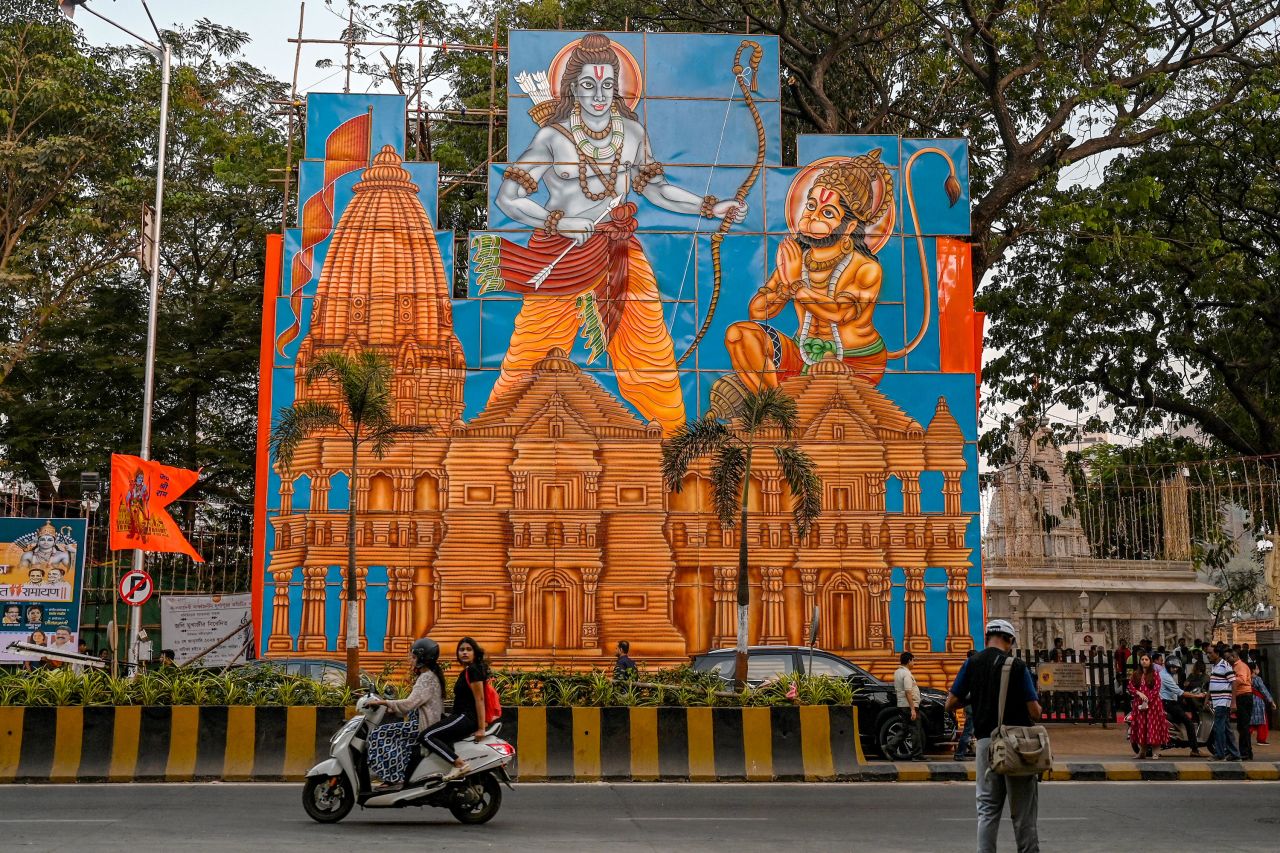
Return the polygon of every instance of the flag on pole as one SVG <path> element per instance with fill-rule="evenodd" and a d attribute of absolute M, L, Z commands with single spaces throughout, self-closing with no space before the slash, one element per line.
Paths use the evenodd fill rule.
<path fill-rule="evenodd" d="M 199 472 L 167 466 L 135 456 L 112 454 L 111 503 L 109 546 L 112 550 L 138 549 L 149 552 L 172 552 L 186 554 L 197 562 L 204 562 L 180 530 L 165 508 L 197 482 Z"/>

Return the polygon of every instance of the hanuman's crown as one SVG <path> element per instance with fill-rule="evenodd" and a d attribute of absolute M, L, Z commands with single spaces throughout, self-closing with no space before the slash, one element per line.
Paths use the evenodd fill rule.
<path fill-rule="evenodd" d="M 46 523 L 39 528 L 37 536 L 51 535 L 56 537 L 58 532 L 56 528 L 51 523 L 51 521 L 46 521 Z"/>
<path fill-rule="evenodd" d="M 892 176 L 889 170 L 880 160 L 881 149 L 877 148 L 866 154 L 841 160 L 822 169 L 814 181 L 814 187 L 820 186 L 838 193 L 860 221 L 866 223 L 875 222 L 882 216 L 892 197 Z M 878 181 L 882 184 L 878 189 L 874 184 Z"/>

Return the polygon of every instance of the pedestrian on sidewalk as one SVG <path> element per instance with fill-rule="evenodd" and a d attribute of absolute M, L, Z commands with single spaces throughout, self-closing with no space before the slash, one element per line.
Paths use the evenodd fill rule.
<path fill-rule="evenodd" d="M 1253 706 L 1251 722 L 1251 733 L 1256 737 L 1259 744 L 1266 745 L 1269 741 L 1269 717 L 1271 712 L 1276 710 L 1277 705 L 1258 670 L 1258 661 L 1250 661 L 1249 665 L 1252 675 L 1251 683 L 1253 698 Z"/>
<path fill-rule="evenodd" d="M 1227 660 L 1232 666 L 1235 678 L 1232 685 L 1236 716 L 1237 744 L 1241 759 L 1247 761 L 1253 760 L 1251 729 L 1253 713 L 1252 673 L 1248 665 L 1241 656 L 1240 652 L 1234 650 L 1227 653 Z"/>
<path fill-rule="evenodd" d="M 954 760 L 959 761 L 969 760 L 974 757 L 973 749 L 974 717 L 972 703 L 964 705 L 964 722 L 954 755 Z M 966 664 L 977 652 L 973 649 L 969 649 L 966 654 Z"/>
<path fill-rule="evenodd" d="M 945 710 L 950 713 L 966 703 L 973 707 L 974 732 L 977 737 L 976 758 L 977 853 L 995 853 L 1000 820 L 1007 798 L 1009 804 L 1018 853 L 1039 853 L 1038 832 L 1038 776 L 1004 776 L 990 771 L 990 749 L 992 734 L 999 724 L 998 713 L 1001 688 L 1000 670 L 1011 655 L 1016 639 L 1016 630 L 1008 620 L 994 619 L 987 623 L 984 632 L 986 648 L 965 662 L 950 689 Z M 1003 724 L 1013 726 L 1029 726 L 1039 721 L 1041 714 L 1034 678 L 1025 663 L 1015 657 L 1011 669 Z"/>
<path fill-rule="evenodd" d="M 1134 708 L 1131 713 L 1130 739 L 1139 758 L 1159 758 L 1159 751 L 1167 739 L 1168 729 L 1164 708 L 1160 700 L 1160 677 L 1155 668 L 1152 655 L 1144 652 L 1138 658 L 1139 665 L 1129 683 L 1129 690 Z"/>
<path fill-rule="evenodd" d="M 911 738 L 911 761 L 924 761 L 924 747 L 925 737 L 922 717 L 919 711 L 921 693 L 915 678 L 911 671 L 911 666 L 915 656 L 910 652 L 904 652 L 900 656 L 900 667 L 895 671 L 893 680 L 896 695 L 898 711 L 902 715 L 904 726 L 904 739 Z"/>
<path fill-rule="evenodd" d="M 1225 643 L 1219 643 L 1208 648 L 1208 655 L 1211 666 L 1209 681 L 1209 693 L 1214 715 L 1213 733 L 1210 749 L 1215 760 L 1241 760 L 1241 755 L 1236 744 L 1236 732 L 1230 724 L 1230 718 L 1236 707 L 1233 688 L 1235 677 L 1234 670 L 1225 657 L 1229 650 Z"/>
<path fill-rule="evenodd" d="M 614 681 L 634 680 L 638 675 L 638 667 L 634 661 L 629 655 L 629 641 L 622 640 L 617 643 L 614 676 Z"/>

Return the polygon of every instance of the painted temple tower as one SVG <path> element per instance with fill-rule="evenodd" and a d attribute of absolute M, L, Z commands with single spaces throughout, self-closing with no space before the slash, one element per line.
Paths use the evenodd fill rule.
<path fill-rule="evenodd" d="M 432 432 L 399 437 L 382 459 L 374 459 L 368 447 L 362 447 L 358 481 L 346 487 L 360 514 L 355 538 L 362 564 L 357 568 L 357 597 L 363 599 L 369 565 L 386 566 L 388 615 L 384 649 L 402 652 L 432 624 L 432 560 L 443 531 L 442 508 L 447 505 L 448 483 L 443 464 L 451 428 L 461 417 L 465 366 L 462 348 L 453 331 L 449 286 L 430 219 L 399 156 L 391 146 L 383 147 L 362 174 L 335 229 L 312 307 L 312 327 L 298 350 L 295 371 L 295 400 L 329 403 L 342 410 L 333 382 L 306 383 L 307 370 L 325 353 L 375 351 L 391 359 L 395 418 L 400 425 L 428 426 Z M 345 564 L 348 543 L 346 508 L 331 508 L 329 495 L 334 477 L 349 478 L 352 444 L 336 431 L 308 439 L 296 452 L 290 469 L 281 471 L 281 507 L 271 568 L 277 590 L 268 650 L 292 651 L 285 589 L 295 568 L 301 567 L 303 581 L 301 622 L 296 649 L 307 653 L 326 650 L 326 589 L 331 566 Z M 304 514 L 292 512 L 293 484 L 303 477 L 309 482 L 310 506 Z M 361 624 L 362 645 L 368 644 Z"/>

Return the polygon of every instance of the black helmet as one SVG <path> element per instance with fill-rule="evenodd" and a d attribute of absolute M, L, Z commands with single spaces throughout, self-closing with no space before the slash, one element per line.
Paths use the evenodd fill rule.
<path fill-rule="evenodd" d="M 426 636 L 415 641 L 411 648 L 411 652 L 418 666 L 422 667 L 438 660 L 440 649 L 439 644 Z"/>

